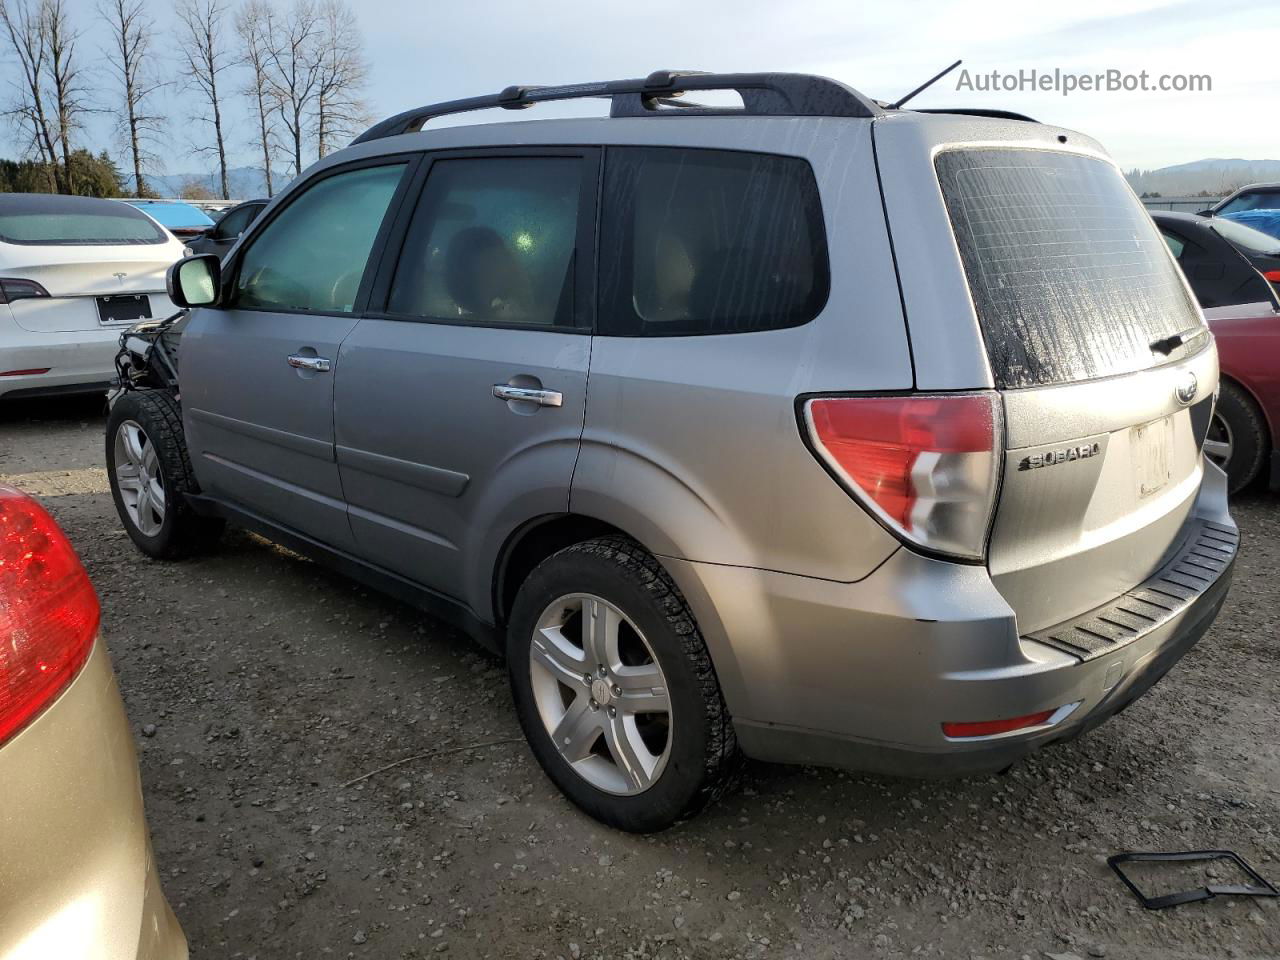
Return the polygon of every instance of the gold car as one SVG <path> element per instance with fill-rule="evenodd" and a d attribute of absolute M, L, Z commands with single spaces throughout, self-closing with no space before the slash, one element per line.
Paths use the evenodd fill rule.
<path fill-rule="evenodd" d="M 89 578 L 65 535 L 38 502 L 10 488 L 0 487 L 0 960 L 182 960 L 188 956 L 185 938 L 160 888 L 144 814 L 137 762 L 130 730 L 105 646 L 98 636 L 99 604 Z"/>

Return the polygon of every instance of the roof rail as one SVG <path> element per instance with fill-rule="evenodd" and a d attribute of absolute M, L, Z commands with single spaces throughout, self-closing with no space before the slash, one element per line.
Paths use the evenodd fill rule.
<path fill-rule="evenodd" d="M 976 108 L 919 108 L 914 112 L 933 114 L 947 114 L 1012 120 L 1035 123 L 1040 123 L 1032 117 L 1016 112 L 998 109 Z"/>
<path fill-rule="evenodd" d="M 419 130 L 427 121 L 448 115 L 494 108 L 518 110 L 544 102 L 592 98 L 610 98 L 612 117 L 653 116 L 659 112 L 682 115 L 746 115 L 854 117 L 870 118 L 882 115 L 884 110 L 876 102 L 840 82 L 819 76 L 787 73 L 742 73 L 726 74 L 662 70 L 643 78 L 557 86 L 510 86 L 499 93 L 423 106 L 397 114 L 372 126 L 352 142 L 360 143 Z M 678 105 L 671 102 L 688 91 L 734 90 L 742 97 L 742 109 L 714 107 L 696 104 Z"/>

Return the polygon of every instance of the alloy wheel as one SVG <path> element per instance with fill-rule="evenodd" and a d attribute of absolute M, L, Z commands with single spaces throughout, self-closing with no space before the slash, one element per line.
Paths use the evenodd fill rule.
<path fill-rule="evenodd" d="M 1222 416 L 1215 411 L 1203 447 L 1203 451 L 1212 461 L 1225 470 L 1231 458 L 1234 446 L 1234 437 L 1230 426 Z"/>
<path fill-rule="evenodd" d="M 530 679 L 536 707 L 549 736 L 563 759 L 588 783 L 605 792 L 623 796 L 643 793 L 661 776 L 671 750 L 672 718 L 666 679 L 650 645 L 634 622 L 619 608 L 601 597 L 586 593 L 565 595 L 551 603 L 539 618 L 530 641 Z"/>
<path fill-rule="evenodd" d="M 114 440 L 115 475 L 122 502 L 129 519 L 141 533 L 147 536 L 157 536 L 163 524 L 165 515 L 165 492 L 158 459 L 154 446 L 143 428 L 136 421 L 126 420 L 119 425 Z"/>

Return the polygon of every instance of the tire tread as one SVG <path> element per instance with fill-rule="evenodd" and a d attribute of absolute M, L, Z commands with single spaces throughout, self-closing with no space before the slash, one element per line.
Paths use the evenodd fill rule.
<path fill-rule="evenodd" d="M 169 390 L 133 390 L 118 400 L 112 410 L 107 431 L 108 459 L 112 456 L 115 429 L 119 420 L 127 417 L 141 423 L 154 447 L 164 475 L 167 511 L 173 510 L 172 535 L 159 544 L 145 546 L 139 540 L 131 523 L 122 515 L 122 521 L 133 540 L 148 554 L 161 559 L 181 559 L 208 549 L 225 526 L 221 521 L 198 515 L 186 500 L 186 494 L 200 491 L 185 440 L 180 403 Z M 119 509 L 118 493 L 112 488 Z"/>
<path fill-rule="evenodd" d="M 708 648 L 684 595 L 660 562 L 633 539 L 617 533 L 569 544 L 546 558 L 528 575 L 517 594 L 508 635 L 508 660 L 518 714 L 539 762 L 570 800 L 602 822 L 630 832 L 647 833 L 668 828 L 693 816 L 731 789 L 741 765 L 736 735 Z M 560 591 L 570 592 L 587 570 L 596 570 L 604 582 L 625 585 L 629 604 L 644 603 L 645 610 L 633 609 L 630 615 L 640 614 L 651 634 L 655 655 L 662 657 L 670 688 L 676 680 L 684 710 L 702 709 L 696 739 L 682 741 L 683 767 L 670 767 L 656 783 L 660 795 L 642 803 L 643 794 L 613 799 L 570 772 L 544 733 L 527 689 L 527 633 L 543 604 Z"/>
<path fill-rule="evenodd" d="M 708 742 L 705 760 L 706 781 L 680 819 L 687 819 L 706 806 L 719 800 L 733 784 L 740 765 L 740 755 L 733 726 L 708 649 L 685 598 L 668 573 L 655 558 L 635 541 L 621 534 L 580 542 L 560 552 L 572 552 L 614 562 L 637 573 L 650 596 L 662 609 L 668 624 L 681 641 L 683 649 L 701 688 L 708 734 Z"/>
<path fill-rule="evenodd" d="M 1232 462 L 1228 464 L 1229 492 L 1234 495 L 1251 486 L 1263 471 L 1269 450 L 1267 425 L 1262 412 L 1246 390 L 1225 377 L 1221 380 L 1217 414 L 1229 423 L 1235 436 Z"/>

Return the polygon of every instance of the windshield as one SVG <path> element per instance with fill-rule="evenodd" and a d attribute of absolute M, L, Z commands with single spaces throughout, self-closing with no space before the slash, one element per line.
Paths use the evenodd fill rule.
<path fill-rule="evenodd" d="M 126 204 L 108 200 L 58 195 L 13 194 L 0 196 L 0 241 L 23 245 L 122 245 L 164 243 L 169 236 L 147 217 Z"/>
<path fill-rule="evenodd" d="M 1234 245 L 1250 253 L 1266 255 L 1280 255 L 1280 240 L 1261 231 L 1229 219 L 1215 218 L 1210 225 L 1223 237 Z"/>
<path fill-rule="evenodd" d="M 1280 189 L 1270 189 L 1252 191 L 1242 194 L 1232 199 L 1216 210 L 1217 214 L 1223 214 L 1258 209 L 1270 209 L 1280 207 Z"/>
<path fill-rule="evenodd" d="M 1134 372 L 1168 359 L 1152 350 L 1151 343 L 1202 325 L 1199 314 L 1157 229 L 1118 171 L 1110 163 L 1091 157 L 1048 151 L 992 148 L 951 150 L 938 154 L 935 164 L 998 388 L 1011 388 L 1070 382 Z"/>

